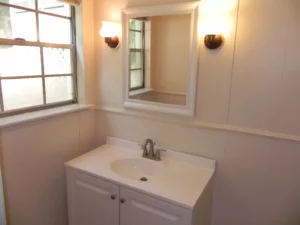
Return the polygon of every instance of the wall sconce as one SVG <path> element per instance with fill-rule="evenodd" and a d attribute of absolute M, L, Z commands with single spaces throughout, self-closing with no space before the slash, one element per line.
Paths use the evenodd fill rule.
<path fill-rule="evenodd" d="M 222 44 L 224 40 L 224 39 L 223 35 L 219 34 L 218 35 L 214 34 L 208 34 L 210 35 L 206 35 L 204 41 L 206 47 L 210 49 L 215 49 L 219 48 Z"/>
<path fill-rule="evenodd" d="M 105 38 L 105 43 L 111 48 L 116 48 L 119 46 L 119 42 L 118 33 L 119 33 L 118 24 L 116 23 L 105 21 L 102 22 L 102 27 L 100 31 L 100 36 Z"/>

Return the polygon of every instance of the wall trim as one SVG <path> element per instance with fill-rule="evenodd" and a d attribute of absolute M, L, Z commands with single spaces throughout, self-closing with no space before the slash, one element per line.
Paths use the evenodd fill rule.
<path fill-rule="evenodd" d="M 100 107 L 98 106 L 94 108 L 95 110 L 124 115 L 129 116 L 133 116 L 141 118 L 152 119 L 157 120 L 163 122 L 171 123 L 194 128 L 199 128 L 226 131 L 251 135 L 275 139 L 283 140 L 287 141 L 300 142 L 300 136 L 283 133 L 280 133 L 262 130 L 256 129 L 246 128 L 234 126 L 218 124 L 211 123 L 200 121 L 193 120 L 191 121 L 187 121 L 179 120 L 171 118 L 163 118 L 159 116 L 155 115 L 149 115 L 141 112 L 127 111 L 129 110 L 113 107 Z"/>
<path fill-rule="evenodd" d="M 0 129 L 4 128 L 34 121 L 42 120 L 51 118 L 64 115 L 82 111 L 93 109 L 93 105 L 73 104 L 71 105 L 70 105 L 59 107 L 48 109 L 36 111 L 28 113 L 21 114 L 13 116 L 6 117 L 0 118 Z"/>

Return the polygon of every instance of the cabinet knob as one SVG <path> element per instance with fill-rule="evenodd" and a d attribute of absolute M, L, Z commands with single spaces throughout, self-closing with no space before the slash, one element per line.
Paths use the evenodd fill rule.
<path fill-rule="evenodd" d="M 125 203 L 125 199 L 123 198 L 121 198 L 120 201 L 123 205 Z"/>
<path fill-rule="evenodd" d="M 116 195 L 111 195 L 111 199 L 114 200 L 116 199 Z"/>

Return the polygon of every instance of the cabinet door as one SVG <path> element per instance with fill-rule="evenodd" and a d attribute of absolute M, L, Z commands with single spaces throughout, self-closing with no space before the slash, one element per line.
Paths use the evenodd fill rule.
<path fill-rule="evenodd" d="M 68 201 L 69 221 L 69 225 L 119 225 L 119 187 L 116 185 L 111 183 L 82 173 L 67 169 L 67 179 Z"/>
<path fill-rule="evenodd" d="M 191 220 L 192 212 L 187 209 L 179 207 L 174 205 L 140 193 L 121 187 L 120 190 L 120 197 L 121 201 L 120 208 L 120 225 L 191 225 Z"/>

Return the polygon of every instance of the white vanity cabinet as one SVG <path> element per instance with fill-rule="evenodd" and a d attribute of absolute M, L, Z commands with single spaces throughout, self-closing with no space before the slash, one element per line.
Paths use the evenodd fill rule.
<path fill-rule="evenodd" d="M 137 192 L 126 188 L 120 187 L 120 195 L 122 200 L 126 201 L 120 205 L 120 225 L 191 225 L 191 212 L 188 210 L 177 206 Z"/>
<path fill-rule="evenodd" d="M 160 162 L 143 158 L 138 144 L 124 140 L 108 137 L 107 144 L 65 163 L 66 170 L 68 203 L 69 225 L 210 225 L 210 219 L 212 203 L 213 178 L 216 161 L 169 150 L 163 153 Z"/>
<path fill-rule="evenodd" d="M 192 225 L 192 211 L 169 203 L 139 192 L 120 186 L 90 175 L 67 168 L 67 184 L 68 198 L 69 220 L 69 225 Z"/>
<path fill-rule="evenodd" d="M 109 182 L 82 173 L 67 169 L 67 183 L 68 205 L 69 225 L 119 225 L 119 186 Z"/>

